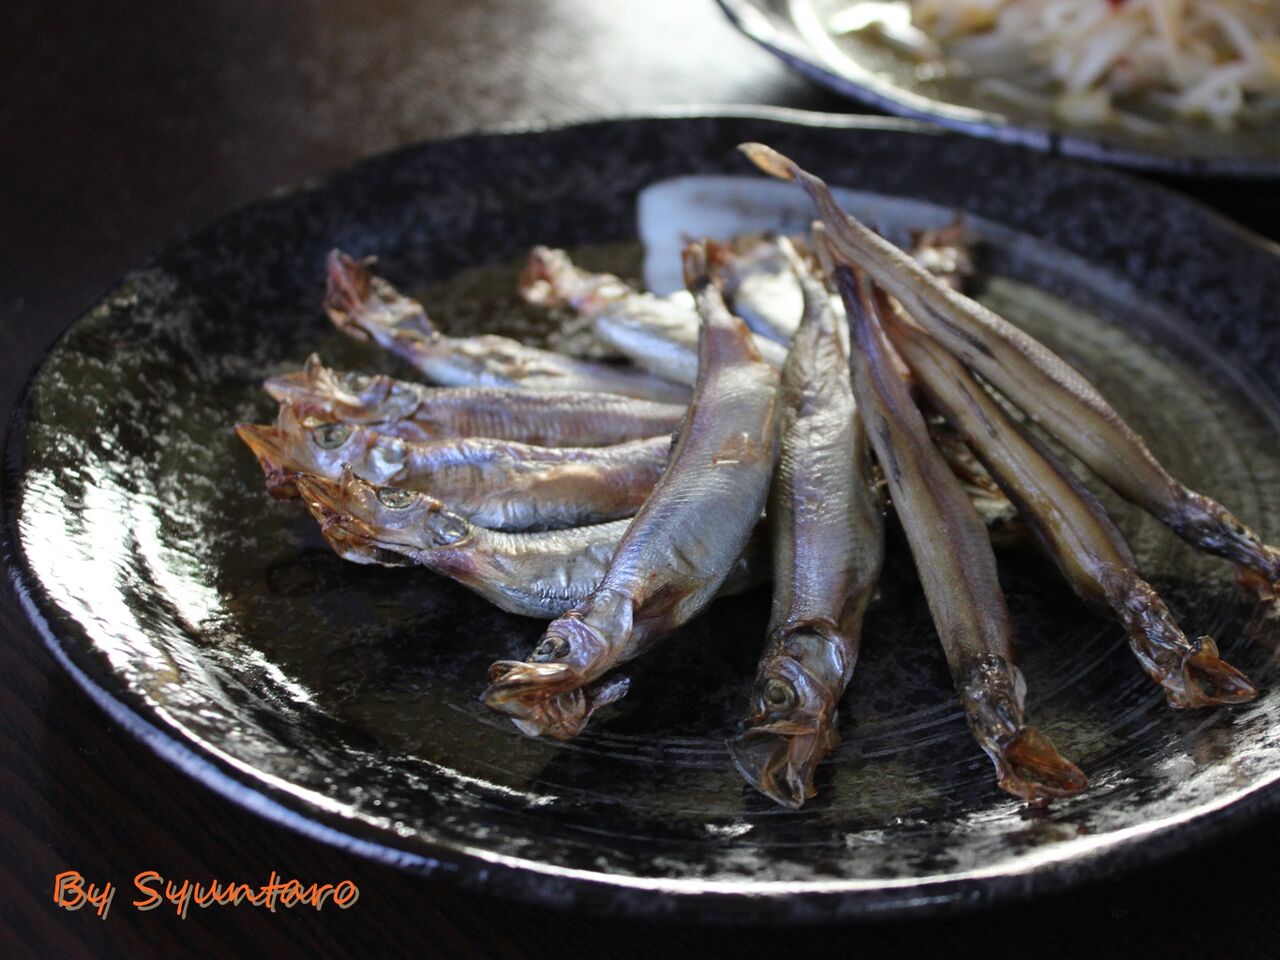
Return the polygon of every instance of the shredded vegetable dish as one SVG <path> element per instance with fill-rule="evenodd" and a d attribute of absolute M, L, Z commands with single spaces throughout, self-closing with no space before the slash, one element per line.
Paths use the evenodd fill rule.
<path fill-rule="evenodd" d="M 1280 0 L 909 0 L 910 25 L 880 31 L 885 39 L 923 60 L 945 64 L 947 71 L 983 77 L 979 84 L 986 92 L 1007 100 L 1051 110 L 1064 120 L 1083 123 L 1116 122 L 1138 129 L 1158 130 L 1160 118 L 1191 118 L 1228 130 L 1280 114 Z M 832 20 L 832 32 L 846 32 L 849 26 L 888 26 L 885 19 L 852 16 L 863 4 L 855 4 Z"/>

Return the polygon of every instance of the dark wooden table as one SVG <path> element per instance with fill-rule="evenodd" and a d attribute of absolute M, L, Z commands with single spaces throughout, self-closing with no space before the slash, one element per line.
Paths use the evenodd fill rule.
<path fill-rule="evenodd" d="M 688 104 L 765 103 L 824 110 L 852 109 L 794 76 L 731 29 L 709 0 L 500 0 L 339 3 L 298 0 L 191 0 L 177 5 L 120 0 L 100 6 L 30 2 L 7 11 L 0 40 L 0 405 L 7 414 L 46 347 L 115 278 L 175 235 L 245 200 L 404 143 L 515 122 L 560 121 Z M 741 956 L 832 954 L 1074 957 L 1159 951 L 1168 957 L 1280 956 L 1276 905 L 1280 820 L 1274 817 L 1187 855 L 1085 889 L 976 915 L 930 921 L 794 930 L 703 929 L 596 920 L 506 903 L 380 867 L 294 835 L 208 792 L 115 728 L 63 674 L 28 625 L 7 582 L 0 591 L 0 682 L 3 686 L 0 777 L 0 951 L 6 956 L 245 956 L 596 957 L 687 956 L 720 947 Z M 195 910 L 183 921 L 168 910 L 138 913 L 123 889 L 107 919 L 54 908 L 53 877 L 66 869 L 126 886 L 141 869 L 195 879 L 263 879 L 272 870 L 314 880 L 352 879 L 362 893 L 348 911 Z M 1280 191 L 1275 184 L 1188 183 L 1173 184 L 1274 238 L 1280 236 Z"/>

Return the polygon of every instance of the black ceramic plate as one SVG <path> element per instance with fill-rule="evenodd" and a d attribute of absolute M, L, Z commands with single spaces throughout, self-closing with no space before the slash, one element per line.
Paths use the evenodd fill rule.
<path fill-rule="evenodd" d="M 255 462 L 230 432 L 233 422 L 273 416 L 259 381 L 318 350 L 334 364 L 398 370 L 388 360 L 334 332 L 319 308 L 324 253 L 332 246 L 379 256 L 387 276 L 428 296 L 439 318 L 456 329 L 537 323 L 510 302 L 515 259 L 534 242 L 583 248 L 587 257 L 637 270 L 632 203 L 643 185 L 678 173 L 748 173 L 734 145 L 750 138 L 771 143 L 831 179 L 870 194 L 966 210 L 986 238 L 986 299 L 1064 352 L 1101 386 L 1181 478 L 1226 500 L 1274 541 L 1280 540 L 1279 268 L 1274 251 L 1198 207 L 1123 176 L 906 123 L 778 114 L 622 121 L 424 144 L 361 164 L 319 185 L 251 205 L 172 246 L 149 266 L 132 273 L 61 339 L 31 386 L 23 426 L 11 436 L 4 511 L 17 584 L 50 648 L 112 716 L 195 777 L 270 818 L 386 862 L 544 903 L 647 915 L 792 919 L 933 912 L 1061 887 L 1187 845 L 1274 803 L 1280 771 L 1280 679 L 1274 660 L 1275 630 L 1220 563 L 1196 555 L 1146 517 L 1116 504 L 1116 514 L 1156 584 L 1191 628 L 1217 635 L 1228 657 L 1255 676 L 1264 694 L 1238 710 L 1175 713 L 1135 666 L 1115 625 L 1088 616 L 1046 563 L 1023 551 L 1001 555 L 1035 721 L 1093 777 L 1087 794 L 1035 815 L 999 792 L 956 707 L 908 556 L 893 538 L 882 597 L 867 621 L 864 657 L 842 714 L 840 747 L 819 773 L 820 797 L 798 813 L 777 808 L 740 783 L 721 746 L 743 711 L 770 601 L 765 589 L 721 604 L 635 667 L 631 694 L 573 744 L 528 741 L 476 702 L 490 660 L 524 655 L 541 630 L 537 622 L 506 616 L 454 584 L 413 570 L 360 568 L 337 560 L 298 504 L 269 501 Z"/>
<path fill-rule="evenodd" d="M 1280 175 L 1280 117 L 1225 132 L 1195 121 L 1170 123 L 1157 133 L 1138 132 L 1111 122 L 1091 125 L 1065 123 L 1038 106 L 1014 103 L 985 92 L 978 76 L 922 74 L 916 62 L 861 34 L 833 35 L 828 28 L 832 19 L 855 4 L 852 0 L 716 0 L 731 20 L 741 31 L 801 73 L 836 92 L 900 116 L 927 119 L 973 135 L 1127 166 L 1188 174 L 1251 176 Z"/>

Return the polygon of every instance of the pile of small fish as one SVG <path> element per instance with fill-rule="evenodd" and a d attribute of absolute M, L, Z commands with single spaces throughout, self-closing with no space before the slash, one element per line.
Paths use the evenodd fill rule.
<path fill-rule="evenodd" d="M 453 578 L 509 612 L 552 620 L 527 660 L 494 662 L 482 700 L 530 736 L 574 738 L 597 709 L 626 695 L 629 680 L 615 670 L 699 614 L 714 598 L 773 580 L 773 605 L 747 723 L 728 748 L 744 778 L 779 803 L 795 808 L 814 795 L 814 768 L 834 748 L 836 707 L 855 670 L 863 618 L 883 564 L 885 493 L 902 525 L 972 733 L 994 764 L 1000 788 L 1038 805 L 1085 789 L 1087 777 L 1024 719 L 1026 683 L 1014 661 L 1010 615 L 998 584 L 991 540 L 1002 525 L 1022 524 L 1035 536 L 1083 601 L 1119 619 L 1138 662 L 1177 708 L 1246 702 L 1258 692 L 1246 676 L 1220 658 L 1212 638 L 1188 639 L 1138 570 L 1132 551 L 1099 502 L 1040 437 L 1010 411 L 1016 408 L 1117 492 L 1152 513 L 1190 544 L 1236 563 L 1243 583 L 1273 597 L 1280 582 L 1280 556 L 1217 502 L 1181 486 L 1090 384 L 1040 343 L 959 291 L 969 263 L 960 228 L 923 234 L 911 256 L 844 212 L 824 183 L 762 144 L 743 148 L 761 170 L 803 186 L 819 212 L 810 235 L 694 242 L 683 251 L 687 291 L 664 297 L 638 292 L 616 277 L 582 271 L 561 251 L 536 248 L 519 283 L 529 302 L 576 311 L 629 365 L 569 357 L 496 336 L 450 337 L 435 329 L 421 305 L 373 273 L 370 264 L 333 252 L 324 307 L 339 329 L 401 356 L 435 386 L 327 369 L 313 356 L 301 372 L 270 378 L 265 389 L 282 404 L 276 426 L 239 425 L 236 430 L 261 461 L 273 496 L 301 496 L 336 552 L 353 562 L 421 566 Z"/>

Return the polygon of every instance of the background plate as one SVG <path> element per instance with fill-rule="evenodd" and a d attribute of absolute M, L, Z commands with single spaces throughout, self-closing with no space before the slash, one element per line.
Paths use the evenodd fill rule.
<path fill-rule="evenodd" d="M 386 861 L 545 903 L 635 914 L 797 919 L 940 911 L 1063 885 L 1174 849 L 1274 803 L 1280 771 L 1275 623 L 1231 586 L 1231 575 L 1127 507 L 1115 510 L 1145 567 L 1190 628 L 1211 633 L 1265 691 L 1245 708 L 1187 715 L 1171 711 L 1130 660 L 1118 628 L 1087 615 L 1047 565 L 1029 553 L 1004 554 L 1002 566 L 1031 692 L 1030 714 L 1093 778 L 1088 794 L 1035 816 L 999 793 L 960 716 L 901 540 L 893 535 L 883 598 L 868 620 L 864 655 L 842 718 L 842 745 L 819 775 L 820 798 L 798 813 L 776 808 L 740 783 L 721 748 L 743 710 L 768 610 L 767 590 L 718 606 L 636 667 L 631 695 L 576 742 L 560 746 L 523 739 L 476 702 L 489 660 L 524 655 L 540 624 L 504 615 L 455 585 L 414 571 L 358 568 L 332 556 L 299 505 L 270 502 L 256 465 L 229 430 L 234 421 L 272 415 L 259 381 L 317 351 L 334 364 L 398 370 L 397 366 L 333 331 L 319 309 L 324 253 L 332 246 L 378 256 L 391 279 L 424 292 L 445 326 L 533 328 L 538 318 L 510 301 L 515 258 L 535 242 L 581 247 L 598 263 L 638 271 L 632 202 L 643 185 L 674 174 L 745 172 L 736 143 L 764 139 L 832 180 L 870 195 L 967 210 L 986 238 L 987 300 L 1035 330 L 1090 374 L 1182 479 L 1226 500 L 1273 542 L 1280 532 L 1280 360 L 1276 253 L 1201 208 L 1122 176 L 901 122 L 770 115 L 621 120 L 425 144 L 364 163 L 317 186 L 251 205 L 174 245 L 151 265 L 130 275 L 59 342 L 30 388 L 24 425 L 10 435 L 5 507 L 19 590 L 54 652 L 119 721 L 203 781 L 281 822 Z"/>
<path fill-rule="evenodd" d="M 1209 125 L 1190 122 L 1169 124 L 1166 132 L 1158 136 L 1139 134 L 1114 124 L 1084 125 L 1065 124 L 1044 110 L 999 99 L 975 87 L 974 79 L 961 76 L 931 78 L 919 76 L 914 62 L 859 34 L 832 36 L 826 28 L 831 16 L 850 5 L 848 0 L 716 0 L 733 23 L 747 35 L 802 74 L 836 92 L 897 115 L 930 120 L 973 135 L 1132 167 L 1194 175 L 1280 176 L 1280 118 L 1232 131 L 1218 131 Z"/>

